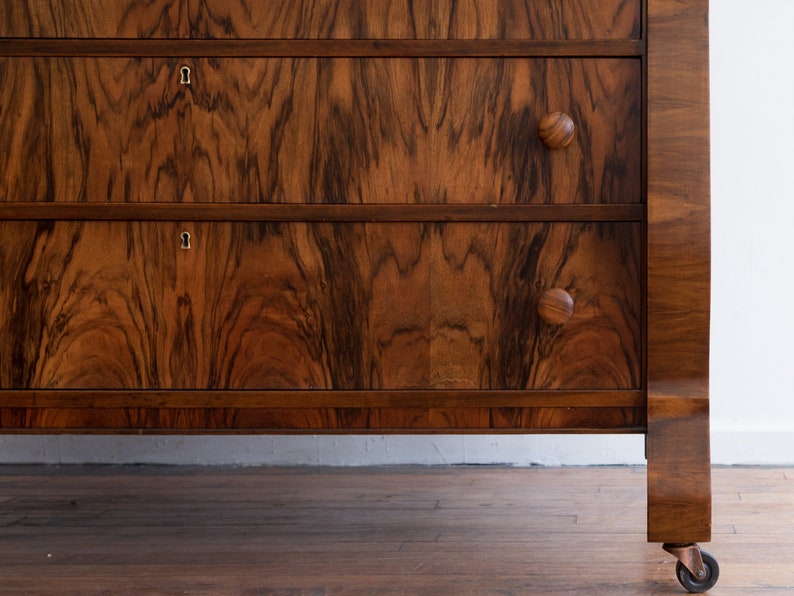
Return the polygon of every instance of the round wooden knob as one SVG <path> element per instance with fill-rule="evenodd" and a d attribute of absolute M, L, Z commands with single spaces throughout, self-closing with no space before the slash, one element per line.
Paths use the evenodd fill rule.
<path fill-rule="evenodd" d="M 543 292 L 538 302 L 538 314 L 543 321 L 552 325 L 561 325 L 567 322 L 572 316 L 574 312 L 574 301 L 570 294 L 566 291 L 560 288 L 553 288 Z"/>
<path fill-rule="evenodd" d="M 572 119 L 566 114 L 559 112 L 551 112 L 543 116 L 539 122 L 538 131 L 538 135 L 542 142 L 550 149 L 561 149 L 568 146 L 575 136 L 575 125 Z"/>

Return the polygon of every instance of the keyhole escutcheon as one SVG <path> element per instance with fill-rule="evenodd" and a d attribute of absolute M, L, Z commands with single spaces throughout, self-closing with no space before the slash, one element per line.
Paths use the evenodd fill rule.
<path fill-rule="evenodd" d="M 189 249 L 191 248 L 190 244 L 190 240 L 191 236 L 189 232 L 184 231 L 180 234 L 181 242 L 180 249 Z"/>
<path fill-rule="evenodd" d="M 188 66 L 181 66 L 180 71 L 181 78 L 180 79 L 180 83 L 184 85 L 191 85 L 190 75 L 191 71 Z"/>

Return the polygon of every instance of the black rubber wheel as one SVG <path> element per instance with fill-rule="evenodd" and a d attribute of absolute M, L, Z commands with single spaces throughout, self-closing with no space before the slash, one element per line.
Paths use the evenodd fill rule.
<path fill-rule="evenodd" d="M 702 593 L 707 591 L 715 585 L 719 577 L 719 566 L 715 558 L 710 554 L 704 551 L 700 551 L 705 569 L 705 574 L 703 578 L 698 578 L 692 575 L 690 571 L 679 561 L 676 567 L 676 571 L 678 579 L 682 586 L 690 593 Z"/>

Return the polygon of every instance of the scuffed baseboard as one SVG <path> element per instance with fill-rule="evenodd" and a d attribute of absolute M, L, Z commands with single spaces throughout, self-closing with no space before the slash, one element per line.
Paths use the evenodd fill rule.
<path fill-rule="evenodd" d="M 426 465 L 481 465 L 496 464 L 524 466 L 644 465 L 644 435 L 467 435 L 213 436 L 150 436 L 60 435 L 52 436 L 0 435 L 0 463 L 49 464 L 111 464 L 329 466 Z M 794 465 L 794 425 L 711 423 L 712 464 L 718 465 Z"/>

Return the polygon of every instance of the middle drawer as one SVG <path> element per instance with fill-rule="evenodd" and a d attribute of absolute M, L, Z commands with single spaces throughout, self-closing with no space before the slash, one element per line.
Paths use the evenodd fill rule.
<path fill-rule="evenodd" d="M 641 203 L 641 61 L 630 58 L 559 59 L 487 58 L 195 58 L 0 58 L 0 105 L 6 106 L 0 121 L 0 201 L 174 202 L 265 203 L 512 204 Z M 537 136 L 542 117 L 549 112 L 567 113 L 576 128 L 573 141 L 563 149 L 548 149 Z"/>

